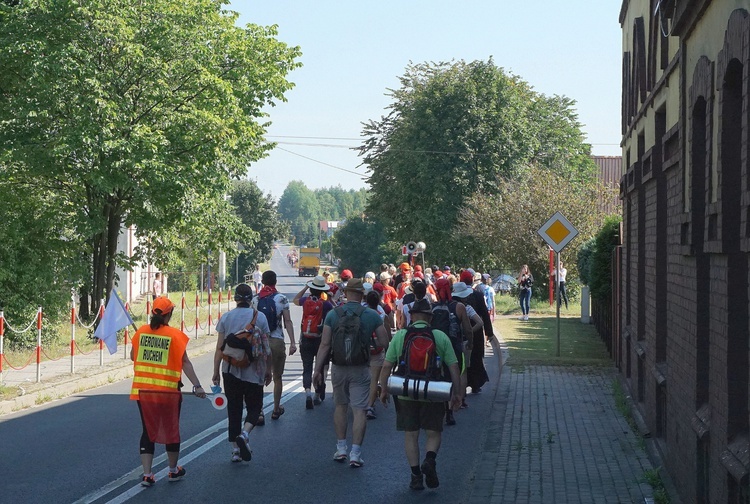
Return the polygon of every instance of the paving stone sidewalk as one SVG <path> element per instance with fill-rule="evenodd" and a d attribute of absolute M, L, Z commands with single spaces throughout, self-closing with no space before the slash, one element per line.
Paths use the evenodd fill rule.
<path fill-rule="evenodd" d="M 593 367 L 532 366 L 513 368 L 504 366 L 496 394 L 480 460 L 477 465 L 469 503 L 555 504 L 576 503 L 651 503 L 652 490 L 643 477 L 653 467 L 644 448 L 616 406 L 612 383 L 618 378 L 614 369 Z"/>

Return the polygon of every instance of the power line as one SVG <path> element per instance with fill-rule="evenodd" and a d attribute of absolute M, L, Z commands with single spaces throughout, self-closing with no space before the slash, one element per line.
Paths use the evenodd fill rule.
<path fill-rule="evenodd" d="M 303 139 L 328 140 L 342 140 L 361 141 L 364 139 L 360 138 L 335 137 L 331 137 L 304 136 L 279 135 L 265 135 L 269 138 L 280 138 Z"/>
<path fill-rule="evenodd" d="M 302 155 L 281 147 L 276 147 L 278 149 L 291 154 L 314 162 L 320 164 L 339 170 L 357 175 L 359 175 L 364 181 L 365 177 L 361 173 L 350 170 L 343 168 L 321 161 Z"/>

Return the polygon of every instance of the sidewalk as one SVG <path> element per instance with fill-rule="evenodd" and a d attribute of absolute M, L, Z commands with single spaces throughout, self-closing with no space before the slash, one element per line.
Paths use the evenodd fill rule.
<path fill-rule="evenodd" d="M 612 387 L 617 375 L 613 368 L 561 366 L 530 366 L 513 368 L 503 365 L 499 384 L 494 390 L 493 405 L 483 444 L 483 452 L 476 468 L 469 503 L 559 504 L 572 503 L 652 503 L 652 489 L 643 476 L 653 467 L 641 442 L 616 407 Z M 502 343 L 494 349 L 503 352 L 503 363 L 507 358 L 507 350 L 501 350 Z"/>
<path fill-rule="evenodd" d="M 35 361 L 20 370 L 12 369 L 4 365 L 1 386 L 17 389 L 18 396 L 12 399 L 0 400 L 0 416 L 74 394 L 131 377 L 133 372 L 133 364 L 129 357 L 130 345 L 125 348 L 120 344 L 116 353 L 110 355 L 105 346 L 102 357 L 97 349 L 86 355 L 76 352 L 75 359 L 75 373 L 71 374 L 71 361 L 69 355 L 54 361 L 46 360 L 41 363 L 41 382 L 36 382 L 37 366 Z M 194 357 L 214 350 L 216 345 L 216 332 L 213 326 L 209 336 L 205 330 L 199 331 L 197 339 L 194 333 L 187 335 L 191 337 L 187 348 L 190 356 Z"/>

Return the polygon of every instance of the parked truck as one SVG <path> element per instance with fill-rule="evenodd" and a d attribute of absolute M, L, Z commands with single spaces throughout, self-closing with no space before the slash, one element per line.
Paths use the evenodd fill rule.
<path fill-rule="evenodd" d="M 299 251 L 298 268 L 299 276 L 315 276 L 318 274 L 320 266 L 320 248 L 300 248 Z"/>

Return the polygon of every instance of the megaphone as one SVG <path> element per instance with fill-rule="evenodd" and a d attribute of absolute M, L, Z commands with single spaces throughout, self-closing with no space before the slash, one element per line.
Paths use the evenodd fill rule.
<path fill-rule="evenodd" d="M 420 241 L 421 242 L 417 242 L 416 247 L 417 247 L 416 251 L 422 253 L 424 252 L 426 248 L 426 244 L 424 242 Z"/>
<path fill-rule="evenodd" d="M 408 254 L 413 254 L 417 252 L 417 243 L 411 241 L 406 244 L 406 250 Z"/>

